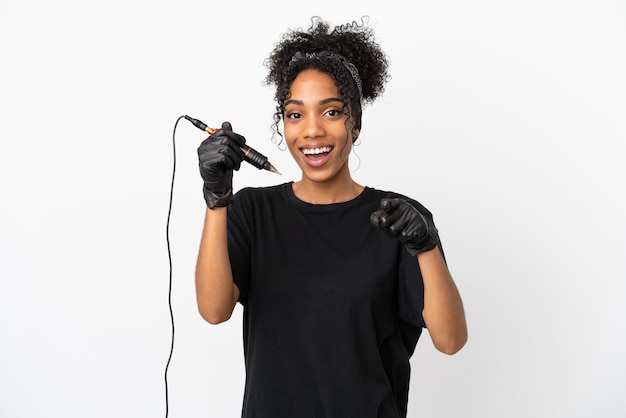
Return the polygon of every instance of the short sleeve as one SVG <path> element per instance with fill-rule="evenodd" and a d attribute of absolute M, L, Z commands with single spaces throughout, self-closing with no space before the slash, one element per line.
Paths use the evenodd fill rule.
<path fill-rule="evenodd" d="M 240 292 L 239 302 L 245 305 L 246 303 L 249 284 L 250 271 L 251 231 L 249 222 L 251 218 L 249 215 L 250 209 L 250 203 L 244 193 L 240 192 L 235 195 L 235 200 L 228 208 L 228 248 L 233 280 Z"/>
<path fill-rule="evenodd" d="M 426 326 L 423 316 L 424 302 L 424 288 L 423 279 L 417 258 L 411 255 L 401 246 L 400 262 L 398 273 L 398 312 L 401 330 L 405 346 L 410 355 L 412 355 L 423 330 Z M 403 197 L 423 215 L 429 220 L 434 223 L 432 213 L 420 203 L 412 199 Z M 440 250 L 443 256 L 443 250 L 439 242 Z"/>
<path fill-rule="evenodd" d="M 397 292 L 398 306 L 398 317 L 404 343 L 409 355 L 412 355 L 421 334 L 422 329 L 426 327 L 422 314 L 424 306 L 424 288 L 421 274 L 417 258 L 409 254 L 401 247 L 403 252 L 398 272 L 398 288 Z"/>

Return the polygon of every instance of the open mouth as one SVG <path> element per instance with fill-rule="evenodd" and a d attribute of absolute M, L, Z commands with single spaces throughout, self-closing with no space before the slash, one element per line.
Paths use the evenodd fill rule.
<path fill-rule="evenodd" d="M 323 157 L 328 154 L 333 150 L 333 147 L 329 146 L 322 146 L 324 147 L 312 148 L 301 148 L 301 152 L 308 158 L 319 158 Z"/>
<path fill-rule="evenodd" d="M 304 161 L 308 166 L 316 168 L 324 166 L 330 159 L 331 154 L 334 148 L 333 146 L 320 146 L 316 147 L 305 147 L 300 149 L 304 157 Z"/>

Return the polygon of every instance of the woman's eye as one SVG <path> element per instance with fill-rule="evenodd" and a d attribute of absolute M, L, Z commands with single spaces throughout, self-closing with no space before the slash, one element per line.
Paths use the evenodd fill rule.
<path fill-rule="evenodd" d="M 301 115 L 299 113 L 295 112 L 290 112 L 292 113 L 286 113 L 286 118 L 291 119 L 296 119 L 300 118 Z"/>
<path fill-rule="evenodd" d="M 334 109 L 331 109 L 327 111 L 327 115 L 331 117 L 335 117 L 340 115 L 342 113 L 338 110 Z"/>

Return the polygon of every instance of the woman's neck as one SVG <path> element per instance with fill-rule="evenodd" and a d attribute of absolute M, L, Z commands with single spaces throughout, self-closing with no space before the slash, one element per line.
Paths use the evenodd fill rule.
<path fill-rule="evenodd" d="M 294 182 L 292 186 L 294 194 L 302 201 L 313 204 L 327 204 L 347 202 L 359 196 L 365 187 L 355 182 L 350 177 L 340 182 L 315 182 L 305 178 L 298 182 Z"/>

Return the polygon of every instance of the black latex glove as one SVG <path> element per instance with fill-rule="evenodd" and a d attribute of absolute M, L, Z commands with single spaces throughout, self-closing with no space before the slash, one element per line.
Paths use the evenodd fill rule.
<path fill-rule="evenodd" d="M 222 207 L 228 206 L 233 200 L 232 178 L 233 174 L 233 170 L 239 170 L 244 154 L 241 148 L 246 142 L 244 137 L 233 132 L 230 122 L 224 122 L 221 129 L 217 131 L 202 142 L 198 149 L 199 165 L 201 175 L 204 181 L 203 192 L 206 203 L 209 208 Z"/>
<path fill-rule="evenodd" d="M 438 232 L 434 224 L 430 221 L 415 208 L 405 200 L 397 198 L 386 198 L 381 200 L 380 205 L 380 209 L 371 214 L 370 219 L 373 224 L 383 230 L 388 232 L 391 237 L 396 238 L 404 245 L 409 253 L 414 256 L 423 252 L 429 251 L 435 248 L 439 242 Z"/>

